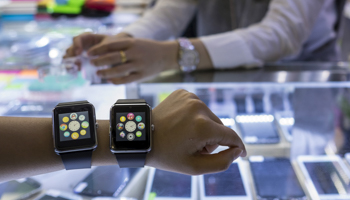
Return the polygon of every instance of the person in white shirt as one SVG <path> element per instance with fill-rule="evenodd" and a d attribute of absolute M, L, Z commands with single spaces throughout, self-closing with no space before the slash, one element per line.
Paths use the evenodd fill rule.
<path fill-rule="evenodd" d="M 116 84 L 128 83 L 157 74 L 165 70 L 179 68 L 180 59 L 192 59 L 193 69 L 226 68 L 232 68 L 242 66 L 247 68 L 260 67 L 266 62 L 285 61 L 338 61 L 338 55 L 336 45 L 336 28 L 338 20 L 337 1 L 329 0 L 249 0 L 242 1 L 230 0 L 158 0 L 155 6 L 139 20 L 127 27 L 119 34 L 115 36 L 110 36 L 91 34 L 83 34 L 74 38 L 73 44 L 67 51 L 65 57 L 78 56 L 86 49 L 89 56 L 99 56 L 91 61 L 96 66 L 110 65 L 114 67 L 97 71 L 98 75 Z M 183 52 L 182 46 L 175 40 L 168 39 L 180 37 L 195 14 L 197 15 L 197 38 L 189 39 L 189 47 L 193 46 L 197 54 L 183 58 L 179 52 Z"/>

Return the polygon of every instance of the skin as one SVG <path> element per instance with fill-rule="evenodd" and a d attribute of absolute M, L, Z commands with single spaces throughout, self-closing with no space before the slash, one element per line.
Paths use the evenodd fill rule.
<path fill-rule="evenodd" d="M 184 90 L 178 90 L 173 93 L 153 110 L 152 115 L 152 122 L 156 128 L 153 134 L 153 147 L 146 159 L 146 165 L 160 169 L 192 175 L 225 171 L 233 161 L 240 156 L 246 156 L 246 150 L 244 144 L 236 133 L 231 129 L 224 126 L 221 122 L 197 96 Z M 54 153 L 52 133 L 52 120 L 49 118 L 30 118 L 8 117 L 0 117 L 0 182 L 47 173 L 64 169 L 60 156 Z M 117 164 L 115 157 L 109 150 L 109 120 L 98 120 L 99 126 L 97 131 L 98 139 L 98 148 L 93 152 L 92 161 L 92 165 L 96 166 Z M 209 154 L 216 149 L 218 145 L 228 146 L 229 148 L 216 154 Z"/>
<path fill-rule="evenodd" d="M 156 75 L 163 71 L 174 69 L 181 69 L 178 63 L 179 45 L 177 41 L 160 41 L 141 39 L 136 39 L 125 33 L 121 33 L 115 36 L 108 36 L 89 33 L 85 33 L 74 38 L 72 46 L 68 48 L 64 57 L 65 58 L 79 56 L 83 51 L 87 51 L 88 55 L 92 57 L 91 63 L 96 66 L 116 66 L 114 67 L 97 71 L 97 74 L 101 77 L 115 84 L 123 84 L 132 82 Z M 198 39 L 189 39 L 195 47 L 199 54 L 200 61 L 197 67 L 198 70 L 209 69 L 213 68 L 213 65 L 209 55 L 203 43 Z M 122 63 L 120 51 L 124 51 L 127 58 L 127 63 Z"/>

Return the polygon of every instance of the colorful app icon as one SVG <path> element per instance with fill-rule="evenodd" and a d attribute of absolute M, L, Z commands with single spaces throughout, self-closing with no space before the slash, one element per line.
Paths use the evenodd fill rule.
<path fill-rule="evenodd" d="M 129 141 L 133 141 L 135 139 L 135 135 L 133 133 L 129 133 L 127 134 L 127 138 Z"/>
<path fill-rule="evenodd" d="M 121 122 L 125 122 L 126 119 L 125 116 L 121 116 L 120 119 Z"/>
<path fill-rule="evenodd" d="M 62 121 L 65 123 L 67 123 L 69 120 L 69 118 L 67 117 L 63 117 Z"/>
<path fill-rule="evenodd" d="M 143 130 L 145 128 L 145 124 L 141 122 L 141 123 L 138 124 L 138 129 Z"/>
<path fill-rule="evenodd" d="M 133 120 L 134 118 L 134 114 L 133 113 L 129 113 L 127 116 L 128 120 Z"/>
<path fill-rule="evenodd" d="M 143 119 L 142 118 L 139 114 L 138 117 L 137 115 L 135 119 L 138 123 L 139 122 Z"/>
<path fill-rule="evenodd" d="M 118 131 L 119 130 L 123 130 L 124 126 L 124 124 L 122 123 L 118 123 L 117 126 Z"/>
<path fill-rule="evenodd" d="M 73 132 L 75 133 L 72 133 L 71 137 L 73 138 L 71 139 L 78 139 L 79 138 L 79 134 L 77 132 Z"/>
<path fill-rule="evenodd" d="M 86 133 L 86 130 L 81 130 L 80 133 L 82 135 L 86 135 L 87 131 Z"/>
<path fill-rule="evenodd" d="M 89 123 L 87 121 L 83 121 L 85 122 L 82 122 L 81 126 L 83 127 L 81 128 L 88 128 L 89 127 Z"/>
<path fill-rule="evenodd" d="M 142 132 L 141 131 L 137 131 L 136 134 L 137 137 L 141 137 L 142 136 Z"/>
<path fill-rule="evenodd" d="M 63 131 L 67 130 L 67 124 L 61 124 L 60 126 L 60 130 Z"/>
<path fill-rule="evenodd" d="M 124 131 L 120 132 L 120 137 L 124 138 L 125 137 L 125 133 L 123 132 Z"/>
<path fill-rule="evenodd" d="M 64 131 L 64 137 L 69 137 L 70 136 L 70 132 L 66 131 L 65 133 Z"/>
<path fill-rule="evenodd" d="M 85 120 L 85 116 L 84 115 L 80 115 L 79 118 L 80 121 L 84 121 Z"/>
<path fill-rule="evenodd" d="M 78 116 L 76 113 L 72 113 L 71 112 L 70 117 L 72 120 L 76 120 Z"/>

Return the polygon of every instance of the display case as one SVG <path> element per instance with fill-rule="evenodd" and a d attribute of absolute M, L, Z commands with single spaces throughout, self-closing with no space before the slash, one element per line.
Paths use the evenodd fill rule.
<path fill-rule="evenodd" d="M 234 164 L 225 172 L 221 174 L 207 175 L 198 179 L 199 186 L 198 197 L 202 199 L 325 199 L 350 199 L 349 164 L 343 157 L 349 150 L 349 85 L 349 63 L 291 63 L 289 64 L 270 64 L 261 69 L 249 70 L 241 69 L 226 71 L 206 71 L 189 74 L 183 74 L 177 71 L 165 73 L 150 81 L 139 84 L 126 90 L 131 91 L 128 96 L 136 96 L 146 99 L 155 107 L 174 91 L 178 89 L 184 89 L 195 94 L 220 118 L 224 125 L 230 127 L 238 133 L 246 145 L 248 156 L 238 161 L 240 167 L 233 173 Z M 237 177 L 238 172 L 241 176 Z"/>
<path fill-rule="evenodd" d="M 217 71 L 206 71 L 184 74 L 178 71 L 166 72 L 149 81 L 118 86 L 108 84 L 84 85 L 65 91 L 28 91 L 28 85 L 25 84 L 18 88 L 10 86 L 5 81 L 0 91 L 0 109 L 2 116 L 50 117 L 51 110 L 58 101 L 87 99 L 95 105 L 98 119 L 107 119 L 110 106 L 119 98 L 143 98 L 154 108 L 176 89 L 184 89 L 197 95 L 221 120 L 224 124 L 238 133 L 246 145 L 248 156 L 237 160 L 225 172 L 196 176 L 188 176 L 146 167 L 137 172 L 123 171 L 116 166 L 96 167 L 89 169 L 56 172 L 32 177 L 28 180 L 16 183 L 26 183 L 33 180 L 40 184 L 40 194 L 45 200 L 45 195 L 69 199 L 82 199 L 103 198 L 95 196 L 110 196 L 144 200 L 181 199 L 205 200 L 220 199 L 350 199 L 350 167 L 349 163 L 350 139 L 350 100 L 349 63 L 292 63 L 290 64 L 272 64 L 260 69 L 247 70 L 243 69 Z M 13 78 L 26 77 L 37 78 L 35 73 L 12 73 Z M 214 153 L 227 148 L 220 146 Z M 5 188 L 7 183 L 3 183 L 0 187 Z"/>

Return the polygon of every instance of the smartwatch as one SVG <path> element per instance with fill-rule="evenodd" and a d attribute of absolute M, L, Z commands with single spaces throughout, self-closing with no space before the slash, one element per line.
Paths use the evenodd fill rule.
<path fill-rule="evenodd" d="M 96 130 L 97 126 L 95 114 L 95 109 L 93 105 L 87 101 L 78 101 L 72 102 L 59 103 L 53 110 L 52 122 L 53 126 L 53 139 L 55 152 L 60 155 L 66 170 L 85 168 L 91 168 L 91 163 L 92 153 L 97 147 L 97 134 Z"/>
<path fill-rule="evenodd" d="M 147 153 L 151 150 L 152 144 L 152 132 L 154 128 L 151 121 L 152 108 L 142 99 L 120 99 L 110 108 L 110 150 L 115 155 L 120 168 L 138 168 L 144 166 Z"/>

